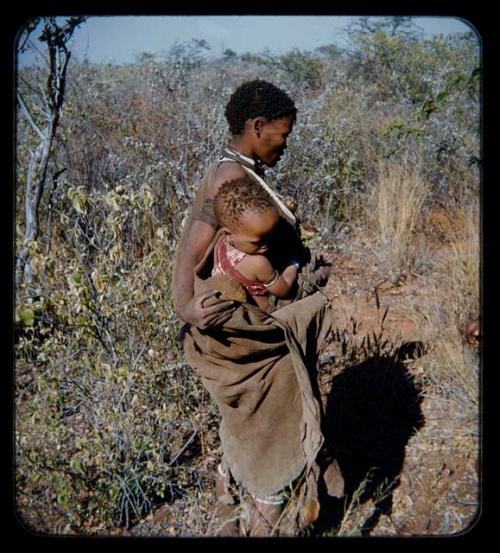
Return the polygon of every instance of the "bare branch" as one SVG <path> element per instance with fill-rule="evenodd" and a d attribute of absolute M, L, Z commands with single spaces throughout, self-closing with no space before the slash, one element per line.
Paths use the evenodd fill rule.
<path fill-rule="evenodd" d="M 42 140 L 46 140 L 46 137 L 35 122 L 28 109 L 26 106 L 24 101 L 20 93 L 18 93 L 17 96 L 18 101 L 24 112 L 31 126 Z"/>
<path fill-rule="evenodd" d="M 172 466 L 187 448 L 196 436 L 198 434 L 198 430 L 196 428 L 191 435 L 185 443 L 176 453 L 172 459 L 168 464 Z"/>
<path fill-rule="evenodd" d="M 36 52 L 45 63 L 47 67 L 49 67 L 49 63 L 47 57 L 36 45 L 30 38 L 28 41 L 29 46 Z"/>
<path fill-rule="evenodd" d="M 49 106 L 49 101 L 47 97 L 46 93 L 43 87 L 40 83 L 38 83 L 39 91 L 40 89 L 45 105 L 44 109 L 42 108 L 48 120 L 50 117 L 50 109 L 46 106 Z"/>
<path fill-rule="evenodd" d="M 32 32 L 34 31 L 40 20 L 40 16 L 26 23 L 22 31 L 22 43 L 18 46 L 17 51 L 19 52 L 23 52 L 25 48 L 29 38 Z"/>

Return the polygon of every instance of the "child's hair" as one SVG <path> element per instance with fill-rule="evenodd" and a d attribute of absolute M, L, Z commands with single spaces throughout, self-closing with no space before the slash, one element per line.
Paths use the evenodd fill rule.
<path fill-rule="evenodd" d="M 276 206 L 269 193 L 264 189 L 253 179 L 248 175 L 243 176 L 223 183 L 214 198 L 214 212 L 220 225 L 229 228 L 234 228 L 238 223 L 243 213 L 250 211 L 254 213 L 259 213 Z"/>
<path fill-rule="evenodd" d="M 242 133 L 246 120 L 260 116 L 264 117 L 269 121 L 281 118 L 289 115 L 296 116 L 297 110 L 293 101 L 283 90 L 268 82 L 261 80 L 254 80 L 242 83 L 232 94 L 225 108 L 225 115 L 228 122 L 230 131 L 232 135 L 237 135 Z"/>

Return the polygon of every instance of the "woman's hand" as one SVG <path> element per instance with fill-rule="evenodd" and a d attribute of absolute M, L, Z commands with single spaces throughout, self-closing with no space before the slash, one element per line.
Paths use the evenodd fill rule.
<path fill-rule="evenodd" d="M 223 301 L 211 302 L 210 306 L 204 307 L 203 305 L 206 300 L 212 297 L 216 297 L 219 292 L 216 290 L 209 290 L 193 297 L 182 309 L 179 315 L 182 320 L 195 326 L 199 329 L 203 330 L 221 325 L 230 318 L 236 307 L 235 301 Z"/>
<path fill-rule="evenodd" d="M 320 256 L 316 258 L 315 265 L 313 269 L 313 274 L 315 278 L 315 283 L 320 287 L 324 287 L 327 283 L 330 275 L 331 269 L 331 263 L 325 260 L 324 256 L 320 254 Z"/>

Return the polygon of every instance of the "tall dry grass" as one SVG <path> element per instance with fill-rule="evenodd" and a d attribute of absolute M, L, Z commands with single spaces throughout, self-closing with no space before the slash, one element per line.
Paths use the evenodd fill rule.
<path fill-rule="evenodd" d="M 436 258 L 424 301 L 420 300 L 420 305 L 415 307 L 418 328 L 429 348 L 427 376 L 433 389 L 440 395 L 460 404 L 470 414 L 476 413 L 479 405 L 479 370 L 480 352 L 469 345 L 464 338 L 467 322 L 480 316 L 480 268 L 481 250 L 478 206 L 474 203 L 456 210 L 449 218 L 445 231 L 447 235 L 445 244 Z"/>
<path fill-rule="evenodd" d="M 368 195 L 367 216 L 372 242 L 380 268 L 392 281 L 396 282 L 410 272 L 415 265 L 419 252 L 416 243 L 412 238 L 422 210 L 423 203 L 429 192 L 429 185 L 423 177 L 418 165 L 405 158 L 401 161 L 379 160 L 377 167 L 377 179 Z"/>
<path fill-rule="evenodd" d="M 478 307 L 480 295 L 480 261 L 481 251 L 479 221 L 478 211 L 477 207 L 472 207 L 458 212 L 459 227 L 451 234 L 451 251 L 449 263 L 449 269 L 451 273 L 451 283 L 453 287 L 454 297 L 460 297 L 463 306 L 457 306 L 456 312 L 463 324 L 468 319 L 478 316 Z"/>

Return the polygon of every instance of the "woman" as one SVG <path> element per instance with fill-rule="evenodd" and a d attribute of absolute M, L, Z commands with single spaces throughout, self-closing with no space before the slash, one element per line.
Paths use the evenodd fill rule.
<path fill-rule="evenodd" d="M 287 148 L 287 138 L 293 130 L 297 111 L 293 102 L 285 92 L 264 81 L 257 80 L 244 83 L 232 94 L 225 112 L 233 138 L 216 163 L 210 166 L 201 184 L 179 246 L 174 274 L 174 307 L 180 319 L 201 329 L 223 323 L 229 317 L 233 306 L 231 302 L 219 302 L 210 307 L 203 307 L 203 302 L 217 291 L 210 291 L 195 297 L 193 293 L 193 269 L 202 258 L 219 227 L 213 212 L 213 198 L 223 182 L 241 177 L 249 172 L 258 178 L 263 176 L 263 165 L 274 167 Z M 296 232 L 290 232 L 290 225 L 282 224 L 284 232 L 291 235 L 290 248 L 286 255 L 307 261 L 307 254 L 302 247 Z M 325 283 L 329 271 L 328 267 L 317 263 L 316 280 L 320 285 Z M 282 215 L 290 217 L 286 205 L 281 205 Z"/>
<path fill-rule="evenodd" d="M 213 211 L 213 200 L 222 183 L 250 175 L 255 185 L 264 187 L 274 200 L 280 214 L 280 228 L 275 237 L 281 246 L 269 249 L 278 252 L 272 262 L 276 268 L 285 267 L 293 258 L 302 266 L 303 279 L 296 291 L 296 299 L 312 293 L 318 283 L 323 285 L 328 275 L 328 267 L 318 267 L 314 275 L 306 266 L 311 257 L 300 241 L 296 216 L 286 200 L 264 181 L 263 166 L 273 167 L 282 156 L 295 123 L 297 110 L 293 102 L 285 92 L 265 81 L 257 80 L 244 83 L 232 94 L 225 111 L 232 138 L 218 160 L 210 166 L 200 186 L 178 247 L 173 280 L 174 307 L 180 319 L 185 322 L 184 347 L 188 362 L 198 370 L 205 385 L 217 403 L 222 414 L 221 437 L 225 458 L 219 469 L 216 487 L 218 495 L 227 498 L 229 472 L 250 492 L 256 503 L 250 535 L 265 535 L 277 521 L 283 507 L 282 488 L 307 472 L 309 480 L 317 475 L 315 459 L 323 440 L 320 428 L 320 406 L 312 391 L 307 365 L 312 365 L 320 343 L 329 331 L 333 315 L 325 307 L 323 298 L 317 293 L 302 302 L 293 303 L 276 311 L 276 318 L 236 301 L 214 298 L 218 291 L 209 288 L 195 294 L 195 281 L 199 284 L 209 283 L 213 247 L 220 227 Z M 216 328 L 230 329 L 233 347 L 228 348 L 223 334 Z M 310 484 L 307 497 L 314 502 L 316 497 L 314 486 Z M 236 532 L 235 525 L 227 524 L 225 529 L 228 534 Z M 252 354 L 259 349 L 257 363 Z M 231 504 L 219 514 L 231 510 Z"/>

